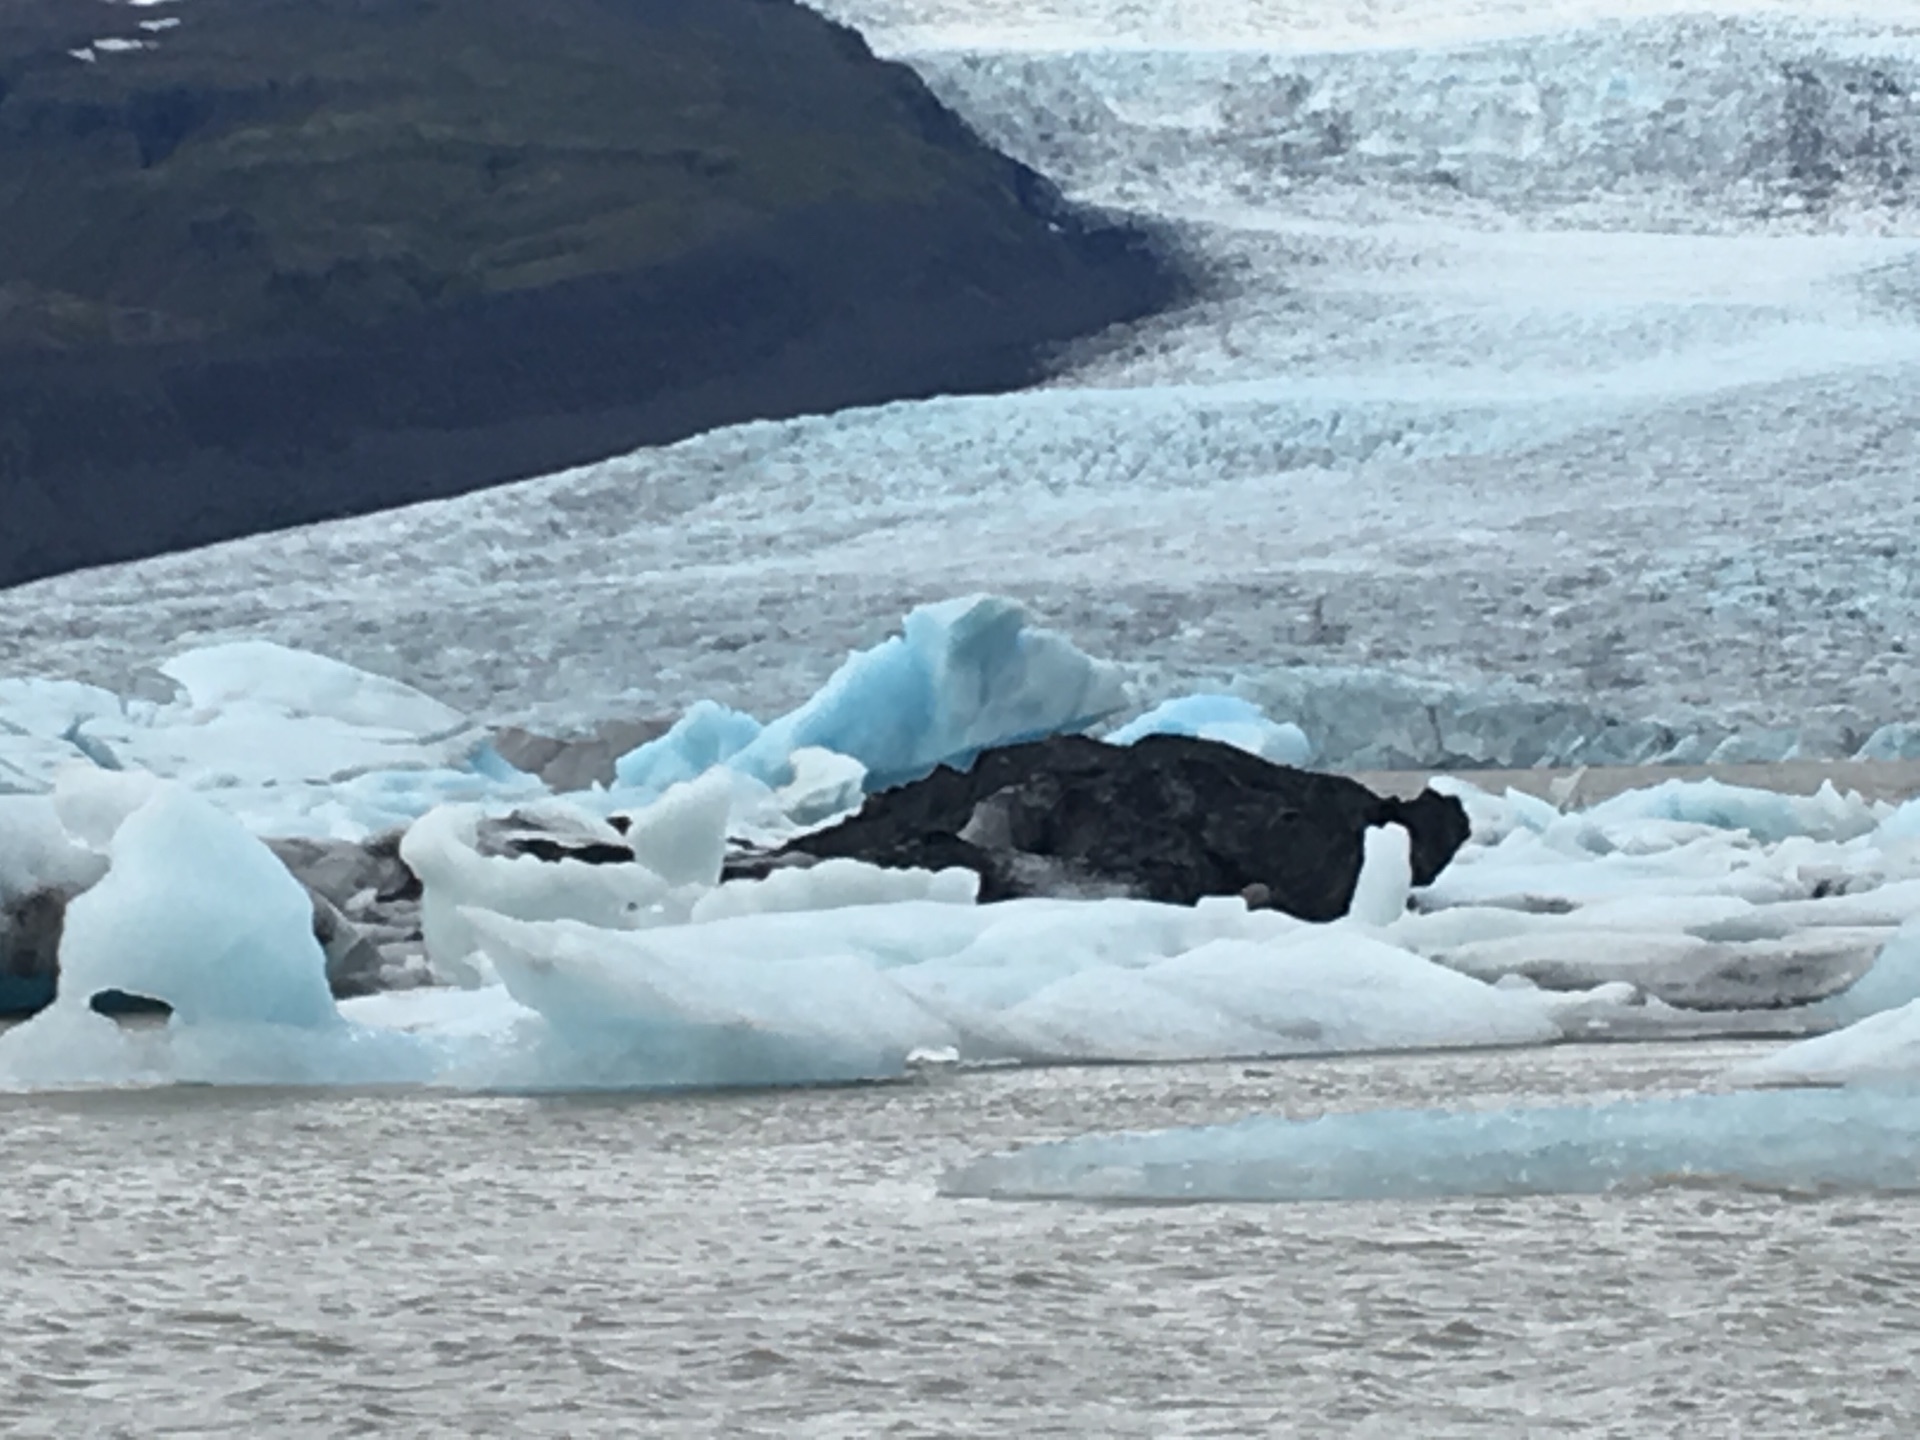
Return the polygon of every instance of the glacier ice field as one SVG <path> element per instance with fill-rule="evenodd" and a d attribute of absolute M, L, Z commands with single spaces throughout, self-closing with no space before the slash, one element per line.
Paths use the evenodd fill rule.
<path fill-rule="evenodd" d="M 1479 1113 L 1405 1112 L 1076 1141 L 959 1167 L 952 1195 L 1182 1201 L 1521 1194 L 1681 1182 L 1909 1189 L 1920 1171 L 1908 1089 L 1920 1076 L 1920 807 L 1666 780 L 1582 809 L 1449 780 L 1474 822 L 1468 848 L 1408 909 L 1402 851 L 1374 844 L 1355 915 L 1317 927 L 1225 899 L 1185 911 L 1121 899 L 974 905 L 970 876 L 829 866 L 723 884 L 728 840 L 776 841 L 845 811 L 873 788 L 1013 738 L 1091 728 L 1120 744 L 1155 729 L 1210 736 L 1274 758 L 1357 770 L 1920 756 L 1920 687 L 1908 648 L 1920 617 L 1920 214 L 1910 193 L 1920 125 L 1920 5 L 1399 3 L 831 0 L 989 137 L 1082 200 L 1149 219 L 1198 257 L 1205 283 L 1180 310 L 1072 350 L 1041 387 L 736 427 L 488 493 L 44 582 L 0 595 L 0 894 L 75 887 L 59 1001 L 0 1037 L 0 1085 L 22 1089 L 212 1082 L 548 1090 L 890 1080 L 982 1065 L 1276 1057 L 1699 1033 L 1702 1019 L 1794 1040 L 1697 1097 Z M 363 839 L 404 830 L 435 986 L 334 1003 L 303 902 L 263 838 Z M 634 716 L 663 722 L 600 789 L 557 795 L 495 748 L 502 724 L 575 735 Z M 602 869 L 484 853 L 480 822 L 512 809 L 598 835 L 621 813 L 640 863 Z M 167 1025 L 122 1027 L 86 1008 L 101 987 L 167 1000 Z"/>

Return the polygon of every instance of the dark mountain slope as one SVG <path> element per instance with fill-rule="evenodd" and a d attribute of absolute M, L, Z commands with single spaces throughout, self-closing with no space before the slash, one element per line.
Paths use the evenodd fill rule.
<path fill-rule="evenodd" d="M 0 583 L 460 492 L 744 419 L 1025 383 L 1050 345 L 1166 305 L 1178 281 L 1140 235 L 1068 213 L 1043 179 L 984 146 L 903 67 L 875 60 L 855 34 L 788 0 L 194 0 L 159 8 L 74 0 L 14 0 L 0 14 Z M 102 36 L 142 42 L 139 50 L 88 48 Z"/>

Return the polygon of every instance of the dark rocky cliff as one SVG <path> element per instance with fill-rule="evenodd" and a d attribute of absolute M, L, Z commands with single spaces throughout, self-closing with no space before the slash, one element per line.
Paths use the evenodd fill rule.
<path fill-rule="evenodd" d="M 159 9 L 77 0 L 14 0 L 0 15 L 0 583 L 476 489 L 736 421 L 931 394 L 1008 388 L 1031 380 L 1048 346 L 1163 307 L 1179 288 L 1171 268 L 1139 234 L 1068 212 L 1043 179 L 983 145 L 903 67 L 875 60 L 857 35 L 788 0 L 189 0 Z"/>

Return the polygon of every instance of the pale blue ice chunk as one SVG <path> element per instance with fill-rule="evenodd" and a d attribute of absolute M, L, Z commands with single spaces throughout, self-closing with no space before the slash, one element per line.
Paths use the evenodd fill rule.
<path fill-rule="evenodd" d="M 849 755 L 867 766 L 869 792 L 919 779 L 943 763 L 968 765 L 983 749 L 1085 729 L 1121 709 L 1127 700 L 1117 666 L 1093 660 L 1056 632 L 1029 627 L 1027 614 L 1017 601 L 978 595 L 918 607 L 905 618 L 903 634 L 850 658 L 810 701 L 770 725 L 740 758 L 741 767 L 772 784 L 789 780 L 787 756 L 804 745 Z"/>
<path fill-rule="evenodd" d="M 1332 1115 L 1302 1122 L 1264 1116 L 1229 1125 L 1144 1134 L 1092 1136 L 977 1160 L 946 1175 L 941 1186 L 948 1195 L 1010 1199 L 1068 1199 L 1141 1202 L 1373 1200 L 1602 1192 L 1680 1182 L 1756 1186 L 1790 1190 L 1920 1190 L 1920 1095 L 1911 1090 L 1794 1090 L 1683 1096 L 1592 1105 L 1469 1111 L 1385 1111 Z"/>
<path fill-rule="evenodd" d="M 1875 835 L 1875 843 L 1879 845 L 1896 844 L 1920 840 L 1920 800 L 1908 800 L 1881 821 Z"/>
<path fill-rule="evenodd" d="M 1620 794 L 1585 811 L 1585 820 L 1598 827 L 1631 820 L 1665 820 L 1745 832 L 1763 844 L 1776 844 L 1796 836 L 1843 842 L 1873 831 L 1880 823 L 1879 815 L 1870 804 L 1838 795 L 1829 784 L 1813 797 L 1795 796 L 1768 790 L 1731 785 L 1710 779 L 1694 781 L 1674 780 Z"/>
<path fill-rule="evenodd" d="M 534 925 L 470 910 L 468 915 L 514 1001 L 540 1014 L 552 1032 L 539 1071 L 565 1087 L 693 1087 L 832 1083 L 898 1077 L 915 1049 L 948 1047 L 954 1038 L 948 1027 L 862 957 L 850 953 L 744 958 L 713 945 L 687 957 L 663 947 L 645 963 L 634 963 L 633 949 L 649 940 L 628 936 L 625 950 L 609 944 L 604 933 L 571 921 Z"/>
<path fill-rule="evenodd" d="M 1806 1039 L 1735 1066 L 1728 1074 L 1734 1083 L 1769 1085 L 1886 1085 L 1920 1088 L 1920 999 L 1867 1016 L 1833 1032 Z"/>
<path fill-rule="evenodd" d="M 1909 920 L 1887 940 L 1870 969 L 1849 988 L 1815 1004 L 1813 1011 L 1848 1026 L 1871 1016 L 1902 1007 L 1920 999 L 1920 920 Z"/>
<path fill-rule="evenodd" d="M 1215 740 L 1235 746 L 1279 764 L 1305 766 L 1313 758 L 1313 747 L 1304 731 L 1294 723 L 1273 721 L 1256 704 L 1237 696 L 1221 694 L 1197 694 L 1171 699 L 1107 735 L 1108 742 L 1127 746 L 1148 735 L 1165 734 Z"/>
<path fill-rule="evenodd" d="M 330 993 L 308 893 L 275 856 L 234 819 L 179 784 L 161 783 L 111 836 L 106 876 L 69 904 L 60 949 L 59 997 L 51 1010 L 0 1039 L 0 1080 L 28 1073 L 62 1084 L 125 1083 L 130 1073 L 107 1034 L 81 1018 L 91 997 L 109 989 L 164 1001 L 173 1011 L 165 1036 L 139 1071 L 144 1077 L 217 1083 L 356 1083 L 423 1080 L 431 1069 L 410 1037 L 365 1030 L 342 1019 Z"/>
<path fill-rule="evenodd" d="M 1857 751 L 1854 758 L 1861 760 L 1891 761 L 1920 759 L 1920 726 L 1909 722 L 1899 722 L 1884 725 L 1875 730 Z"/>
<path fill-rule="evenodd" d="M 919 607 L 906 617 L 902 634 L 850 657 L 809 701 L 763 727 L 749 716 L 709 702 L 694 706 L 670 732 L 620 758 L 615 779 L 619 789 L 653 794 L 723 762 L 775 788 L 792 780 L 791 755 L 809 746 L 849 756 L 866 766 L 869 793 L 921 778 L 942 763 L 968 765 L 984 749 L 1088 728 L 1123 707 L 1127 700 L 1118 667 L 1085 656 L 1062 635 L 1029 626 L 1026 612 L 1016 601 L 979 595 Z"/>
<path fill-rule="evenodd" d="M 619 758 L 614 769 L 617 788 L 658 795 L 677 783 L 690 781 L 717 765 L 733 762 L 762 732 L 763 727 L 754 717 L 707 699 L 695 703 L 668 731 Z"/>
<path fill-rule="evenodd" d="M 326 981 L 324 956 L 314 936 L 312 900 L 279 860 L 241 825 L 181 786 L 163 785 L 121 824 L 110 845 L 107 877 L 69 906 L 60 951 L 62 997 L 84 1000 L 101 991 L 115 989 L 166 1001 L 183 1022 L 244 1021 L 300 1026 L 340 1024 Z"/>

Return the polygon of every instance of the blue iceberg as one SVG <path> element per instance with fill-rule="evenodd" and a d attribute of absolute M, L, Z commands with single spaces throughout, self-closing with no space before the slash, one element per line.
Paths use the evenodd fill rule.
<path fill-rule="evenodd" d="M 791 781 L 793 752 L 810 746 L 852 757 L 866 767 L 868 792 L 908 783 L 944 764 L 967 766 L 986 748 L 1086 729 L 1125 707 L 1127 697 L 1118 667 L 1088 657 L 1061 634 L 1029 626 L 1026 610 L 1010 599 L 978 595 L 921 606 L 906 616 L 902 634 L 853 656 L 802 706 L 761 727 L 751 716 L 708 702 L 695 706 L 666 734 L 627 754 L 616 764 L 616 784 L 623 790 L 652 795 L 721 763 L 776 787 Z"/>

